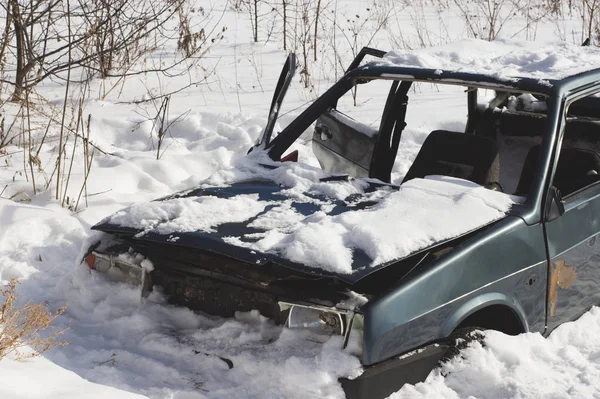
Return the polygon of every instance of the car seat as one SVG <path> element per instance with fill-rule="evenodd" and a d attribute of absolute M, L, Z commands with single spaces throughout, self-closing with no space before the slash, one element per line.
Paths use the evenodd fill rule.
<path fill-rule="evenodd" d="M 483 186 L 493 183 L 498 184 L 499 176 L 499 152 L 495 141 L 486 137 L 457 132 L 437 130 L 430 133 L 423 144 L 418 154 L 403 180 L 405 182 L 415 178 L 422 178 L 428 175 L 444 175 L 468 180 Z"/>

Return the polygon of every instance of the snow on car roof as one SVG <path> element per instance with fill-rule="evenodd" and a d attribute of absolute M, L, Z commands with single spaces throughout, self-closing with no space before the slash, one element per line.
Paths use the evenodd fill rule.
<path fill-rule="evenodd" d="M 502 81 L 513 81 L 519 78 L 530 78 L 543 80 L 560 80 L 584 72 L 600 68 L 600 49 L 592 46 L 584 46 L 563 42 L 550 42 L 544 43 L 502 39 L 498 39 L 490 42 L 476 39 L 467 39 L 439 46 L 416 50 L 397 50 L 386 53 L 382 60 L 375 61 L 372 65 L 385 66 L 393 66 L 413 68 L 434 69 L 437 75 L 443 76 L 443 72 L 457 72 L 490 76 Z"/>

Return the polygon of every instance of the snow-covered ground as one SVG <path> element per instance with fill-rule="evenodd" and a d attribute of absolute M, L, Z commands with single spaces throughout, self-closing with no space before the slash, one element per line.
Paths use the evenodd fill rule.
<path fill-rule="evenodd" d="M 210 7 L 227 29 L 223 39 L 209 51 L 204 66 L 214 74 L 203 84 L 172 96 L 169 111 L 170 128 L 157 161 L 153 103 L 138 105 L 124 102 L 146 98 L 148 89 L 185 86 L 188 76 L 160 82 L 153 76 L 126 80 L 121 95 L 114 94 L 98 101 L 101 82 L 95 82 L 83 113 L 91 115 L 91 139 L 106 154 L 96 151 L 87 187 L 87 202 L 76 214 L 57 203 L 50 189 L 33 195 L 32 185 L 23 174 L 23 149 L 16 145 L 8 146 L 0 161 L 0 282 L 15 277 L 23 281 L 18 290 L 21 300 L 48 301 L 54 309 L 68 303 L 67 311 L 56 320 L 56 329 L 68 328 L 63 337 L 70 344 L 48 351 L 43 358 L 19 363 L 10 359 L 0 360 L 0 398 L 95 397 L 207 398 L 271 398 L 344 397 L 336 378 L 358 375 L 361 371 L 359 360 L 341 349 L 339 338 L 326 339 L 304 332 L 285 330 L 253 312 L 238 315 L 237 319 L 223 319 L 168 305 L 159 291 L 140 301 L 138 288 L 111 282 L 78 264 L 92 225 L 109 214 L 134 203 L 153 199 L 193 186 L 220 169 L 231 167 L 249 149 L 264 125 L 271 93 L 286 55 L 279 43 L 253 43 L 247 14 L 233 11 L 225 0 L 213 0 Z M 488 331 L 484 346 L 477 344 L 465 351 L 463 356 L 431 374 L 426 382 L 401 389 L 393 398 L 471 397 L 484 398 L 535 398 L 600 397 L 600 309 L 594 308 L 579 320 L 559 327 L 547 340 L 535 333 L 512 337 Z M 429 131 L 440 127 L 459 131 L 465 123 L 466 97 L 460 88 L 421 84 L 414 87 L 399 156 L 393 171 L 393 182 L 400 181 Z M 439 14 L 434 7 L 426 8 L 424 18 L 414 17 L 417 8 L 400 11 L 384 30 L 366 24 L 360 38 L 372 46 L 390 50 L 401 32 L 406 44 L 417 45 L 419 20 L 433 31 L 443 17 L 445 29 L 429 37 L 433 45 L 467 36 L 458 11 L 450 9 Z M 336 78 L 328 54 L 320 54 L 322 68 L 313 69 L 313 89 L 304 89 L 297 77 L 285 101 L 279 125 L 283 126 Z M 502 29 L 506 38 L 512 36 L 546 39 L 564 37 L 577 42 L 580 38 L 579 21 L 568 19 L 536 25 L 535 37 L 530 30 L 520 30 L 517 17 Z M 377 126 L 374 92 L 359 93 L 355 115 Z M 37 90 L 49 101 L 40 106 L 49 111 L 62 104 L 64 86 L 48 81 Z M 58 132 L 53 130 L 39 154 L 45 174 L 50 175 L 55 160 Z M 82 153 L 75 151 L 69 194 L 72 203 L 84 181 Z M 365 1 L 339 0 L 340 13 L 348 16 L 364 13 Z M 310 147 L 299 142 L 300 160 L 317 166 Z M 7 103 L 2 114 L 16 113 L 16 105 Z M 44 173 L 36 172 L 39 187 L 44 188 Z M 351 60 L 350 51 L 341 51 L 347 64 Z M 66 145 L 69 159 L 74 144 Z M 234 362 L 232 369 L 224 359 Z"/>

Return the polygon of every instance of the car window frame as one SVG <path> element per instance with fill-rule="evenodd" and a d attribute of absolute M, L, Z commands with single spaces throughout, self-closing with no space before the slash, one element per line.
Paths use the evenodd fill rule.
<path fill-rule="evenodd" d="M 600 85 L 596 85 L 592 87 L 588 87 L 573 93 L 566 98 L 565 103 L 564 111 L 561 116 L 560 121 L 560 130 L 557 141 L 556 152 L 555 151 L 556 157 L 551 171 L 549 188 L 553 185 L 557 167 L 560 160 L 560 153 L 563 145 L 568 112 L 571 105 L 578 100 L 600 93 Z M 582 187 L 562 198 L 563 203 L 568 209 L 567 210 L 572 208 L 574 204 L 578 205 L 594 198 L 600 193 L 600 189 L 596 195 L 593 191 L 600 188 L 600 180 Z M 600 122 L 600 117 L 597 121 Z"/>

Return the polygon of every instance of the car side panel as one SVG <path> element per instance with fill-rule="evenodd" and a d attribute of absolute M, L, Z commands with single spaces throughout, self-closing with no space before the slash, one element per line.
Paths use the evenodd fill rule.
<path fill-rule="evenodd" d="M 522 322 L 524 328 L 529 331 L 543 331 L 545 326 L 547 262 L 542 224 L 527 226 L 521 218 L 509 216 L 470 238 L 458 248 L 440 259 L 434 264 L 400 283 L 397 288 L 368 304 L 365 308 L 365 320 L 363 364 L 373 364 L 429 343 L 446 337 L 465 317 L 487 306 L 500 304 L 510 307 Z"/>
<path fill-rule="evenodd" d="M 562 323 L 576 319 L 594 305 L 600 304 L 600 238 L 598 234 L 600 230 L 600 185 L 596 185 L 569 199 L 565 205 L 565 214 L 545 225 L 548 241 L 548 249 L 551 260 L 548 295 L 548 333 Z"/>

